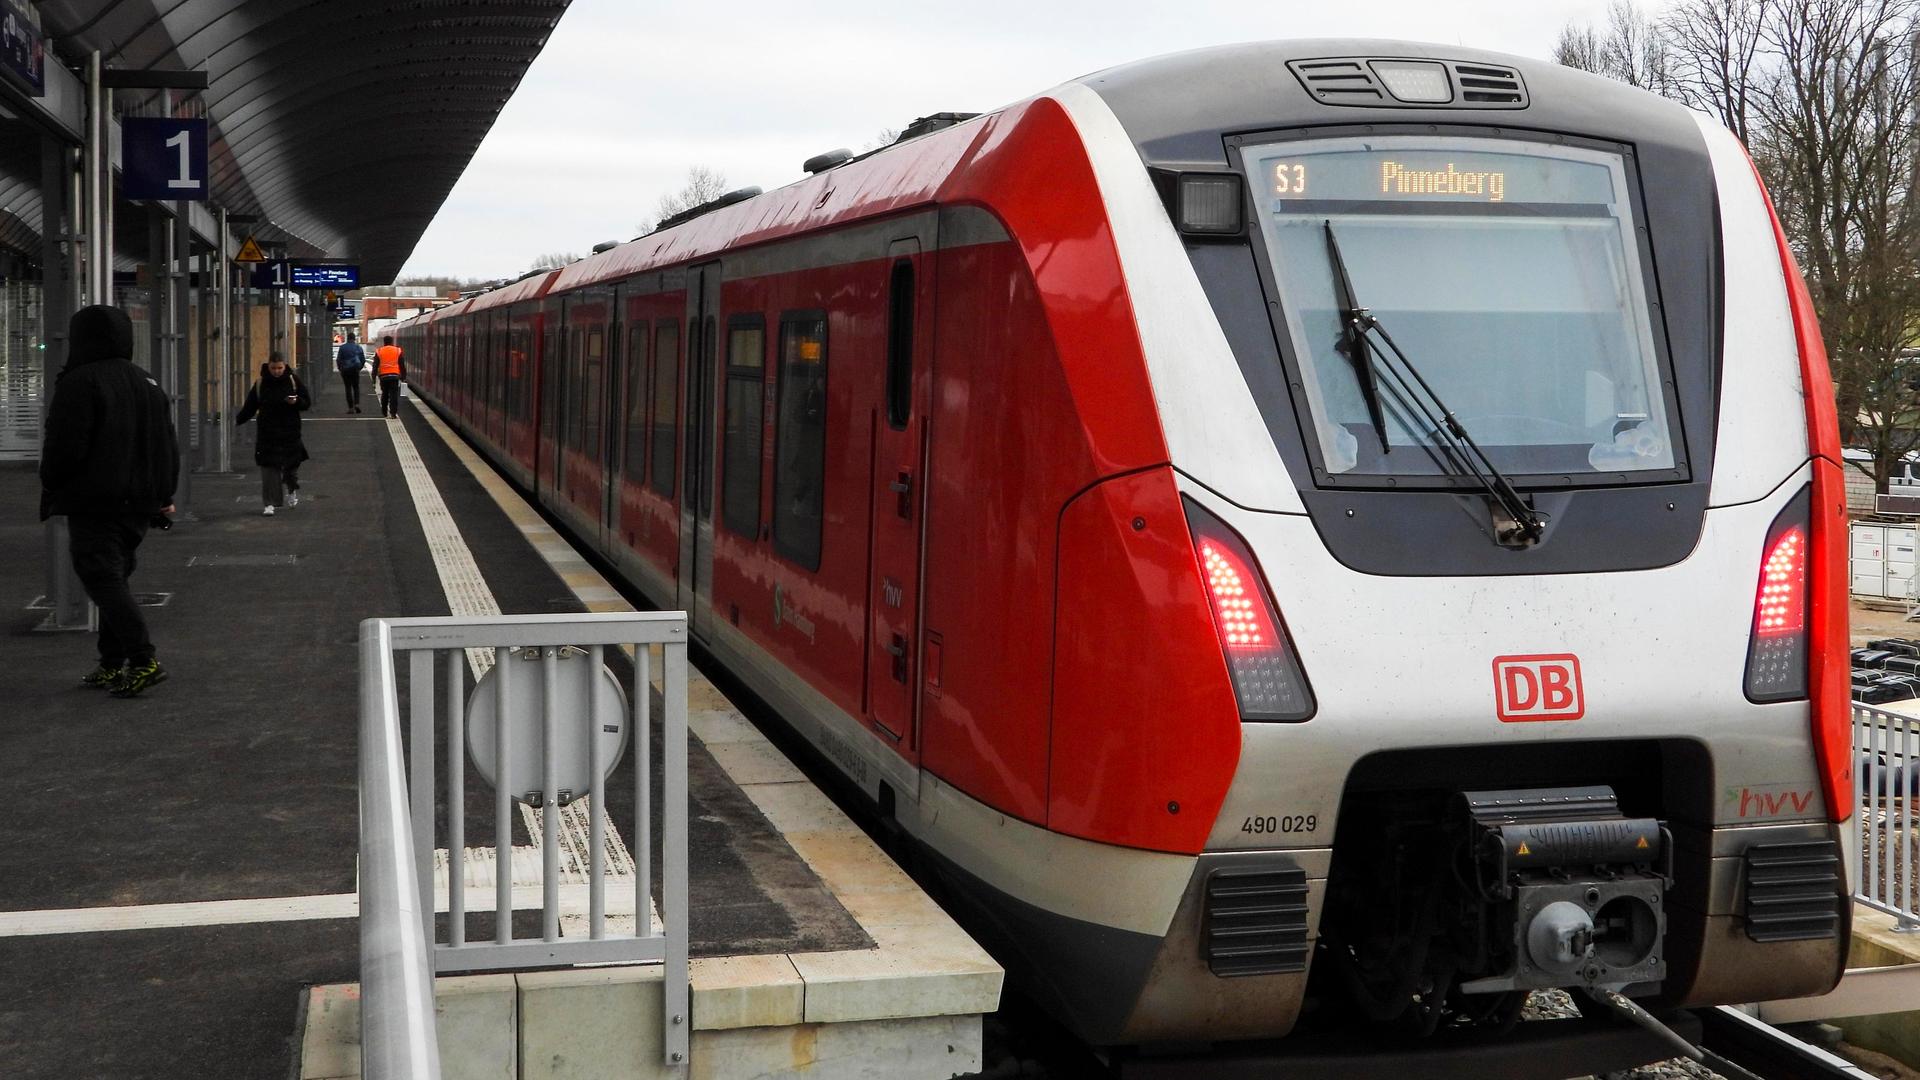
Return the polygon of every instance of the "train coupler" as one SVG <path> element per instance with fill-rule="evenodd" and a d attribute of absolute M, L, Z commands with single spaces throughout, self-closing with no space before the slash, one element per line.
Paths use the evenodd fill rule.
<path fill-rule="evenodd" d="M 1490 956 L 1500 959 L 1494 973 L 1460 983 L 1458 990 L 1470 994 L 1562 987 L 1584 987 L 1620 991 L 1659 983 L 1666 976 L 1664 894 L 1670 883 L 1671 839 L 1657 819 L 1623 817 L 1610 787 L 1588 787 L 1463 793 L 1457 801 L 1473 835 L 1467 849 L 1481 902 Z"/>

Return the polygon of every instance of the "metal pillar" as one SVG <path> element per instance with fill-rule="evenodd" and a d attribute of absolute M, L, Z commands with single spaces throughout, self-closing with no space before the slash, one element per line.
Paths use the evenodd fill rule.
<path fill-rule="evenodd" d="M 233 413 L 232 392 L 233 333 L 232 304 L 233 284 L 229 254 L 231 241 L 227 211 L 223 206 L 219 211 L 219 227 L 218 244 L 213 261 L 217 276 L 218 304 L 217 346 L 214 361 L 216 372 L 216 396 L 219 406 L 214 425 L 214 434 L 217 447 L 216 468 L 221 474 L 231 471 L 231 417 Z"/>
<path fill-rule="evenodd" d="M 175 404 L 175 426 L 180 456 L 180 478 L 175 503 L 183 509 L 191 505 L 193 464 L 192 435 L 193 378 L 187 328 L 190 318 L 190 288 L 191 232 L 186 201 L 176 201 L 173 205 L 173 217 L 168 223 L 169 253 L 165 264 L 168 289 L 164 322 L 169 343 L 173 378 L 170 385 Z"/>
<path fill-rule="evenodd" d="M 68 354 L 68 324 L 82 284 L 74 263 L 80 243 L 77 217 L 82 207 L 74 195 L 75 172 L 72 150 L 62 144 L 43 137 L 41 169 L 42 215 L 42 336 L 46 346 L 43 353 L 42 386 L 43 427 L 53 391 Z M 66 518 L 59 516 L 47 519 L 44 530 L 44 592 L 51 609 L 40 628 L 48 630 L 94 630 L 96 613 L 72 568 Z"/>

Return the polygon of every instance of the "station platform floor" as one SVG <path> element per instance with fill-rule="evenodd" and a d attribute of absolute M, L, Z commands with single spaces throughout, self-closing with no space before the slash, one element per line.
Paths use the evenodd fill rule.
<path fill-rule="evenodd" d="M 62 1077 L 262 1077 L 354 1075 L 356 1026 L 309 1015 L 337 1004 L 357 977 L 357 629 L 364 617 L 448 615 L 455 604 L 422 520 L 438 516 L 420 492 L 423 474 L 501 613 L 625 609 L 626 603 L 433 416 L 409 401 L 399 422 L 345 414 L 326 393 L 307 417 L 301 505 L 262 517 L 255 472 L 194 475 L 192 503 L 173 530 L 151 532 L 140 550 L 134 591 L 165 596 L 146 615 L 169 681 L 130 701 L 79 686 L 94 657 L 91 634 L 38 632 L 43 541 L 31 468 L 0 466 L 0 588 L 0 753 L 14 812 L 0 840 L 0 1072 L 12 1080 Z M 689 698 L 689 886 L 696 1029 L 703 989 L 761 1006 L 720 1026 L 862 1018 L 916 993 L 926 1015 L 976 1016 L 997 1002 L 1001 972 L 696 671 Z M 537 934 L 537 888 L 530 911 L 515 911 L 519 934 Z M 471 935 L 490 933 L 490 913 L 469 913 Z M 469 800 L 492 801 L 484 785 L 470 782 Z M 517 823 L 515 848 L 538 843 Z"/>

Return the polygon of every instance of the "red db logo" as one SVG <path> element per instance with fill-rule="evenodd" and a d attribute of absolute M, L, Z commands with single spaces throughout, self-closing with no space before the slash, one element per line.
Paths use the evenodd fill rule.
<path fill-rule="evenodd" d="M 1578 658 L 1570 654 L 1496 657 L 1493 662 L 1498 718 L 1501 722 L 1560 721 L 1579 719 L 1584 713 L 1584 700 Z"/>

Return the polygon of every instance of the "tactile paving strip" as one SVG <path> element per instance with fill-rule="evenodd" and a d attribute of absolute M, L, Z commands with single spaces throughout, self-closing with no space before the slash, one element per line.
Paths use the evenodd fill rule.
<path fill-rule="evenodd" d="M 403 424 L 390 422 L 387 426 L 451 611 L 454 616 L 483 617 L 502 613 L 461 534 L 459 528 Z M 561 809 L 557 832 L 560 843 L 563 873 L 578 872 L 590 865 L 589 798 L 580 797 Z M 605 867 L 615 880 L 630 879 L 634 872 L 633 858 L 609 814 L 606 824 Z M 473 648 L 465 651 L 476 682 L 494 665 L 494 649 Z M 519 803 L 525 826 L 537 849 L 544 828 L 540 810 Z"/>

